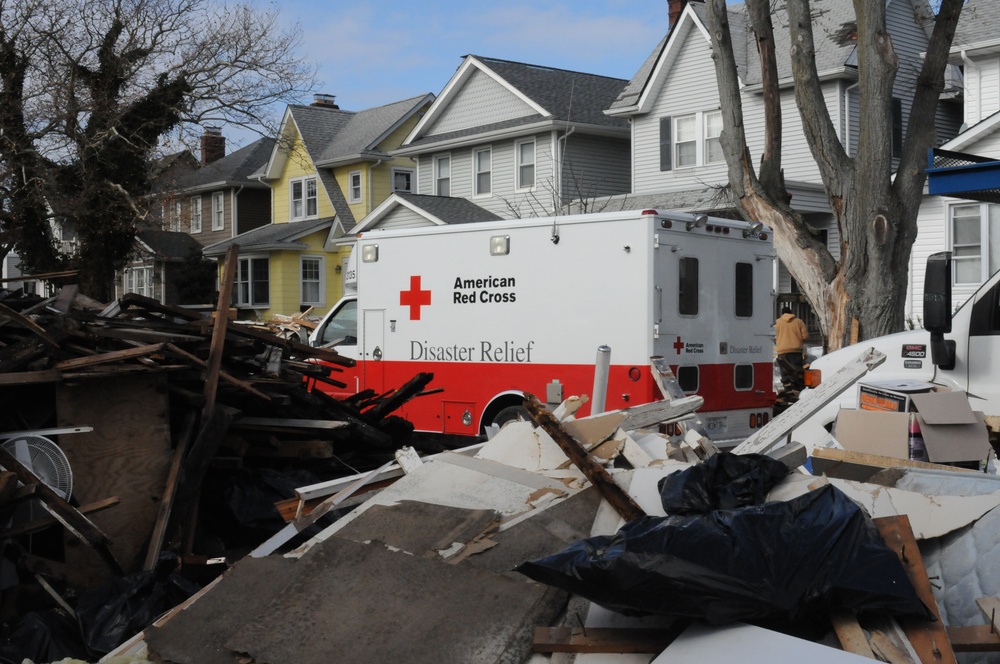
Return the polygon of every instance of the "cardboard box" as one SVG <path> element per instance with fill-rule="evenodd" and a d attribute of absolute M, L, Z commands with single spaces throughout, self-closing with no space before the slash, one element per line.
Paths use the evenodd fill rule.
<path fill-rule="evenodd" d="M 934 385 L 925 381 L 903 380 L 896 380 L 892 381 L 875 381 L 858 384 L 858 409 L 862 410 L 894 412 L 909 412 L 914 409 L 911 398 L 913 394 L 930 392 L 934 389 Z"/>
<path fill-rule="evenodd" d="M 990 449 L 988 434 L 982 413 L 972 411 L 965 392 L 932 391 L 921 393 L 908 394 L 918 422 L 929 460 L 934 463 L 952 463 L 985 460 Z M 909 425 L 910 413 L 860 409 L 854 410 L 842 409 L 838 415 L 833 436 L 846 450 L 905 459 L 909 457 Z"/>

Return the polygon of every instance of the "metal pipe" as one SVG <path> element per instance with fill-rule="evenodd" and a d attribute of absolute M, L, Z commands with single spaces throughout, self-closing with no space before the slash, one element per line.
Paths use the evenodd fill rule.
<path fill-rule="evenodd" d="M 603 413 L 605 409 L 608 382 L 609 378 L 611 348 L 606 345 L 601 345 L 597 350 L 597 355 L 595 367 L 594 383 L 592 392 L 591 413 L 593 415 Z"/>

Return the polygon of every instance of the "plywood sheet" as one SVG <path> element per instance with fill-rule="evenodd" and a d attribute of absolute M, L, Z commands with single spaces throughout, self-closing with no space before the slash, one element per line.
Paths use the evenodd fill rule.
<path fill-rule="evenodd" d="M 74 384 L 60 384 L 57 390 L 58 426 L 92 426 L 92 432 L 62 436 L 59 441 L 69 460 L 74 476 L 74 498 L 80 503 L 90 503 L 117 495 L 120 501 L 116 507 L 94 515 L 91 520 L 110 538 L 112 551 L 127 573 L 141 569 L 165 484 L 171 459 L 167 396 L 164 376 L 155 374 L 134 374 L 87 380 Z M 95 585 L 111 577 L 108 568 L 92 550 L 75 538 L 67 536 L 66 562 L 92 575 Z"/>

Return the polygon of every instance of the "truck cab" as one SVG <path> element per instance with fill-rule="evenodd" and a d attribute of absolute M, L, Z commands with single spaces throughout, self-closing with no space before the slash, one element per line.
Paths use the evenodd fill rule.
<path fill-rule="evenodd" d="M 988 415 L 1000 415 L 1000 349 L 1000 272 L 996 273 L 953 313 L 951 295 L 951 252 L 941 252 L 929 256 L 925 278 L 924 301 L 924 329 L 906 331 L 870 340 L 827 354 L 811 363 L 810 371 L 819 372 L 819 379 L 830 376 L 871 347 L 885 354 L 887 359 L 858 382 L 889 381 L 921 381 L 935 384 L 954 391 L 966 391 L 972 411 L 981 411 Z M 847 390 L 837 399 L 813 416 L 812 421 L 829 429 L 841 408 L 857 408 L 857 387 Z"/>

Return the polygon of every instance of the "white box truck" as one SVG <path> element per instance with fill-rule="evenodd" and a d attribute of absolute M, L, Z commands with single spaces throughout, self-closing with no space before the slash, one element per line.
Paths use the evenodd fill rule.
<path fill-rule="evenodd" d="M 649 365 L 651 356 L 666 357 L 684 391 L 705 398 L 700 420 L 717 441 L 739 440 L 769 421 L 775 396 L 773 384 L 773 244 L 758 224 L 667 211 L 641 210 L 365 232 L 357 238 L 345 276 L 347 295 L 327 313 L 309 339 L 315 345 L 333 345 L 339 353 L 358 360 L 355 368 L 330 376 L 349 385 L 344 391 L 318 381 L 314 387 L 339 397 L 369 389 L 378 394 L 402 385 L 419 372 L 431 372 L 436 393 L 413 399 L 399 412 L 420 430 L 472 436 L 480 434 L 484 425 L 516 417 L 526 392 L 553 403 L 571 395 L 591 395 L 599 346 L 611 347 L 605 410 L 623 408 L 660 399 Z"/>

